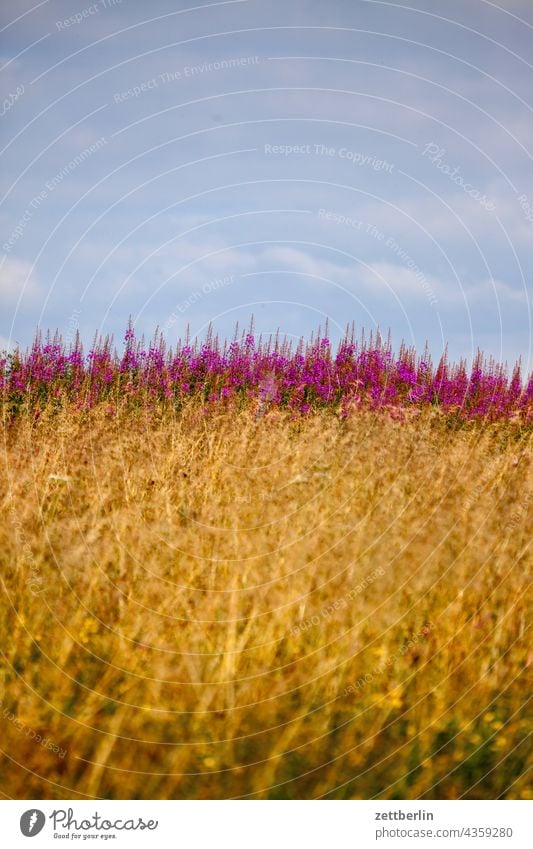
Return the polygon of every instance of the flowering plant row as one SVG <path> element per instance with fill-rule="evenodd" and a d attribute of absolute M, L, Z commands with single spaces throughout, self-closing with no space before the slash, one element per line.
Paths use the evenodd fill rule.
<path fill-rule="evenodd" d="M 426 351 L 421 357 L 403 344 L 395 355 L 390 342 L 378 334 L 356 341 L 353 332 L 345 334 L 335 351 L 323 333 L 294 345 L 283 337 L 256 338 L 251 331 L 236 336 L 231 343 L 222 342 L 209 330 L 205 341 L 180 341 L 175 348 L 168 348 L 160 333 L 147 345 L 137 339 L 130 323 L 120 353 L 110 337 L 97 339 L 86 355 L 79 337 L 67 347 L 58 334 L 37 335 L 30 349 L 0 355 L 0 394 L 11 415 L 26 407 L 38 412 L 51 402 L 70 403 L 86 408 L 107 400 L 111 405 L 127 401 L 144 404 L 179 404 L 194 397 L 209 405 L 234 402 L 253 402 L 261 413 L 273 408 L 285 408 L 304 415 L 318 408 L 333 408 L 345 417 L 360 406 L 372 409 L 387 409 L 393 416 L 412 415 L 430 406 L 464 419 L 492 420 L 511 419 L 530 422 L 533 417 L 533 377 L 523 380 L 519 363 L 509 374 L 505 367 L 478 354 L 469 370 L 464 361 L 450 365 L 445 353 L 435 367 Z"/>

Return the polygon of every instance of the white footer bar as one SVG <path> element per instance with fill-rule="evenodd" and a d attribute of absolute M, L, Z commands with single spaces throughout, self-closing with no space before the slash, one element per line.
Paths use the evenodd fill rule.
<path fill-rule="evenodd" d="M 6 847 L 31 846 L 35 848 L 76 844 L 81 845 L 128 847 L 182 847 L 186 849 L 301 849 L 331 849 L 338 846 L 348 849 L 403 847 L 414 849 L 457 847 L 481 849 L 532 849 L 533 801 L 433 801 L 429 802 L 317 801 L 10 801 L 0 802 L 2 844 Z"/>

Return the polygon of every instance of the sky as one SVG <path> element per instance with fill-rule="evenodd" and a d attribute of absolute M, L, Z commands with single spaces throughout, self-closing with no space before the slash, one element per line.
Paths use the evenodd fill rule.
<path fill-rule="evenodd" d="M 329 336 L 335 343 L 352 320 L 357 330 L 390 332 L 396 349 L 402 340 L 438 358 L 447 344 L 450 357 L 471 359 L 477 348 L 510 365 L 520 356 L 527 372 L 533 368 L 530 301 L 533 270 L 533 7 L 531 0 L 417 0 L 413 3 L 378 0 L 241 0 L 205 3 L 164 0 L 40 0 L 2 0 L 0 11 L 0 191 L 0 349 L 30 343 L 37 328 L 59 330 L 68 343 L 77 330 L 88 345 L 96 333 L 112 333 L 120 346 L 130 315 L 137 333 L 151 336 L 158 327 L 172 345 L 187 332 L 203 337 L 210 322 L 222 337 L 232 336 L 236 322 L 246 328 L 253 313 L 256 333 L 280 332 L 296 339 L 329 322 Z"/>

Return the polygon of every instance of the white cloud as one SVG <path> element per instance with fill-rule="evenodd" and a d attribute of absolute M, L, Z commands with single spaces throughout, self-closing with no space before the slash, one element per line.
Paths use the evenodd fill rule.
<path fill-rule="evenodd" d="M 481 298 L 485 299 L 490 296 L 494 296 L 499 302 L 508 303 L 518 303 L 526 305 L 528 301 L 528 296 L 526 290 L 513 287 L 506 283 L 500 280 L 495 279 L 493 280 L 486 280 L 479 284 L 475 285 L 468 290 L 468 298 Z"/>
<path fill-rule="evenodd" d="M 354 278 L 353 266 L 347 267 L 312 255 L 302 250 L 286 246 L 274 246 L 264 251 L 262 258 L 262 266 L 267 268 L 284 269 L 299 272 L 310 277 L 323 278 L 339 283 L 345 283 Z"/>
<path fill-rule="evenodd" d="M 496 302 L 503 304 L 527 304 L 528 299 L 526 290 L 514 287 L 499 279 L 486 279 L 465 285 L 463 280 L 443 279 L 426 273 L 417 266 L 410 268 L 397 264 L 382 262 L 375 262 L 360 270 L 358 276 L 367 286 L 385 288 L 403 297 L 426 298 L 443 305 L 464 304 L 464 296 L 470 302 L 479 300 L 485 303 Z"/>
<path fill-rule="evenodd" d="M 451 285 L 431 275 L 427 275 L 417 266 L 410 268 L 398 264 L 383 262 L 376 262 L 361 268 L 357 277 L 368 286 L 373 288 L 378 287 L 395 292 L 398 296 L 407 297 L 426 298 L 432 302 L 455 300 L 460 294 L 457 283 Z"/>
<path fill-rule="evenodd" d="M 38 287 L 34 271 L 34 267 L 30 262 L 14 257 L 5 256 L 0 263 L 0 303 L 3 306 L 16 306 L 21 295 L 26 299 L 33 299 L 37 293 Z"/>

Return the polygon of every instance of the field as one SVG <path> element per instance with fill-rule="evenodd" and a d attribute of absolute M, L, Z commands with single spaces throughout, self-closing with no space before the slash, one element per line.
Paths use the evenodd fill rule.
<path fill-rule="evenodd" d="M 527 644 L 531 509 L 531 429 L 524 404 L 519 415 L 462 417 L 432 404 L 385 408 L 334 402 L 301 409 L 275 402 L 275 388 L 263 380 L 257 399 L 207 399 L 192 391 L 179 405 L 164 399 L 140 403 L 86 395 L 87 405 L 52 390 L 58 374 L 48 374 L 48 390 L 4 387 L 0 481 L 0 572 L 3 616 L 0 628 L 1 731 L 0 790 L 6 798 L 316 798 L 445 799 L 529 798 L 531 651 Z"/>

